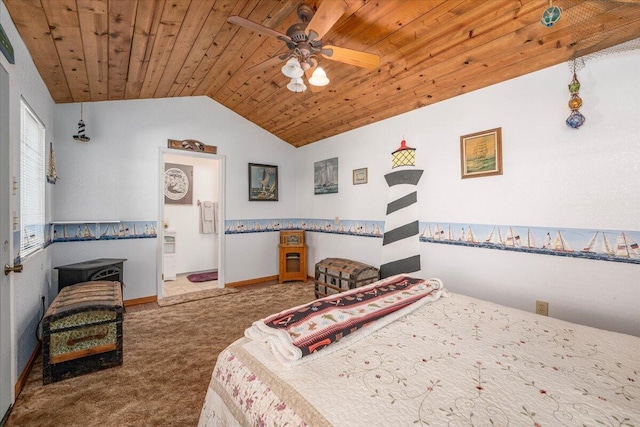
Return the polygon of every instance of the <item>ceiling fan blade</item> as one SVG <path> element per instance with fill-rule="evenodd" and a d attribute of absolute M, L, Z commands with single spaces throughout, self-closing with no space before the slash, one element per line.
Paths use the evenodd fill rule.
<path fill-rule="evenodd" d="M 309 38 L 309 40 L 320 40 L 347 10 L 349 5 L 343 0 L 324 0 L 320 5 L 304 31 Z"/>
<path fill-rule="evenodd" d="M 337 47 L 327 45 L 329 46 L 324 46 L 321 52 L 323 57 L 339 62 L 360 67 L 373 69 L 379 66 L 380 61 L 380 57 L 377 55 L 365 52 L 344 48 Z"/>
<path fill-rule="evenodd" d="M 246 28 L 280 39 L 284 41 L 290 41 L 291 39 L 287 36 L 276 31 L 272 29 L 259 24 L 239 16 L 233 15 L 235 16 L 230 16 L 227 20 L 227 22 L 233 24 Z"/>

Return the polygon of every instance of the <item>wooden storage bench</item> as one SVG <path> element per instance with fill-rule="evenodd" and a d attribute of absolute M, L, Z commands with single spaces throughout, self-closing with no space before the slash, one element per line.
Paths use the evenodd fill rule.
<path fill-rule="evenodd" d="M 359 262 L 347 259 L 337 258 L 326 258 L 315 265 L 315 292 L 316 298 L 319 298 L 341 292 L 368 284 L 379 280 L 379 270 L 372 266 Z"/>
<path fill-rule="evenodd" d="M 123 364 L 123 334 L 122 325 L 124 312 L 120 282 L 95 281 L 97 282 L 86 282 L 64 287 L 54 300 L 44 316 L 42 329 L 43 369 L 43 383 L 47 384 L 68 378 Z"/>

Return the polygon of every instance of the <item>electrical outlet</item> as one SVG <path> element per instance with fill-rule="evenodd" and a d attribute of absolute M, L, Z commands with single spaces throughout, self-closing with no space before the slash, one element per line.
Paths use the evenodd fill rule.
<path fill-rule="evenodd" d="M 536 314 L 547 316 L 548 316 L 548 302 L 544 301 L 537 300 L 536 303 Z"/>
<path fill-rule="evenodd" d="M 339 225 L 339 222 L 340 220 L 338 216 L 337 215 L 334 219 L 334 225 L 337 225 L 335 226 Z"/>

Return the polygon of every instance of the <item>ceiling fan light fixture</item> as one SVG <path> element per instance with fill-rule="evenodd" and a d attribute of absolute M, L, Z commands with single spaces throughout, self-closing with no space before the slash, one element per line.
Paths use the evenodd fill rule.
<path fill-rule="evenodd" d="M 298 78 L 302 76 L 304 72 L 298 60 L 295 57 L 291 57 L 281 69 L 282 73 L 287 77 L 292 78 Z"/>
<path fill-rule="evenodd" d="M 289 84 L 287 84 L 287 88 L 291 91 L 297 93 L 304 92 L 307 88 L 303 81 L 301 77 L 295 77 L 297 78 L 292 78 Z"/>
<path fill-rule="evenodd" d="M 309 83 L 315 86 L 326 86 L 330 81 L 327 76 L 325 71 L 321 67 L 317 67 L 313 72 L 311 77 L 308 79 Z"/>
<path fill-rule="evenodd" d="M 300 65 L 303 71 L 306 72 L 308 70 L 312 67 L 312 62 L 310 65 L 309 61 L 304 61 L 300 63 Z"/>

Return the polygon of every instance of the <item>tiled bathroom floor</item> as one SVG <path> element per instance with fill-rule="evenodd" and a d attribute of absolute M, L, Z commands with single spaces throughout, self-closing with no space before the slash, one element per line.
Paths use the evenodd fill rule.
<path fill-rule="evenodd" d="M 193 292 L 210 289 L 218 287 L 218 280 L 212 281 L 194 283 L 189 281 L 187 278 L 188 273 L 177 275 L 176 280 L 170 281 L 165 281 L 164 284 L 163 297 L 173 296 L 191 292 Z"/>

